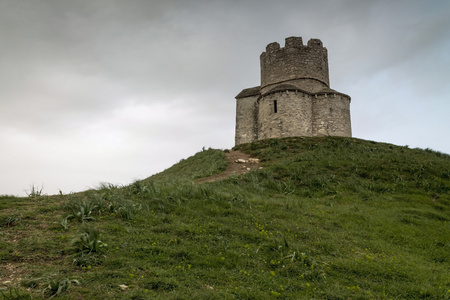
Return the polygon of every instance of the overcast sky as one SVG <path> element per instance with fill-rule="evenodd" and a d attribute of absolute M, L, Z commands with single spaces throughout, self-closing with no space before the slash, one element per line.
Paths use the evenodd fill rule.
<path fill-rule="evenodd" d="M 207 147 L 228 149 L 234 146 L 235 96 L 243 89 L 260 84 L 259 56 L 270 42 L 279 42 L 283 47 L 286 36 L 302 36 L 305 44 L 310 38 L 320 38 L 328 51 L 331 88 L 352 96 L 351 109 L 353 136 L 358 138 L 450 152 L 450 1 L 396 0 L 363 1 L 359 0 L 227 1 L 173 0 L 0 0 L 0 194 L 25 195 L 32 185 L 42 187 L 46 194 L 75 192 L 98 186 L 100 182 L 127 184 L 161 171 Z"/>

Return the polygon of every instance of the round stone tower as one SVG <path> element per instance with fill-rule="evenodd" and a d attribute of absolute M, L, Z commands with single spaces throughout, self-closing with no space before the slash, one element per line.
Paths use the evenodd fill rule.
<path fill-rule="evenodd" d="M 277 42 L 269 44 L 266 48 L 266 51 L 262 53 L 260 57 L 261 73 L 261 93 L 263 94 L 271 90 L 281 84 L 289 84 L 313 93 L 329 87 L 328 55 L 327 50 L 319 39 L 310 39 L 305 47 L 301 37 L 290 37 L 285 39 L 285 47 L 281 48 Z"/>
<path fill-rule="evenodd" d="M 285 47 L 281 48 L 277 42 L 267 45 L 266 50 L 260 55 L 261 75 L 261 86 L 245 89 L 236 96 L 236 144 L 241 144 L 263 139 L 297 136 L 351 136 L 350 105 L 350 97 L 330 88 L 327 50 L 319 39 L 311 39 L 304 46 L 301 37 L 288 37 L 285 42 Z"/>

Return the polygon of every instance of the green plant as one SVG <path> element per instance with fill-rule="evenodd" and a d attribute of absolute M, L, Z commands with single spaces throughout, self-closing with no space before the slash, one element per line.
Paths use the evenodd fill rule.
<path fill-rule="evenodd" d="M 288 259 L 292 261 L 297 258 L 298 259 L 302 254 L 300 251 L 296 250 L 292 250 L 288 242 L 284 236 L 283 236 L 281 241 L 277 240 L 279 239 L 275 239 L 270 243 L 264 244 L 256 250 L 257 254 L 261 248 L 266 248 L 270 254 L 270 252 L 276 253 L 276 254 L 274 258 L 277 259 Z"/>
<path fill-rule="evenodd" d="M 78 200 L 71 204 L 71 210 L 72 214 L 66 217 L 66 219 L 74 218 L 83 223 L 89 221 L 94 221 L 95 219 L 92 215 L 93 211 L 98 207 L 92 202 L 90 201 L 86 201 Z"/>
<path fill-rule="evenodd" d="M 99 252 L 102 248 L 107 246 L 107 244 L 103 243 L 99 238 L 100 235 L 98 230 L 96 230 L 93 226 L 84 224 L 81 229 L 80 233 L 71 243 L 74 249 L 78 253 L 83 253 L 88 254 L 94 252 Z"/>
<path fill-rule="evenodd" d="M 60 224 L 64 230 L 68 230 L 68 219 L 72 216 L 68 216 L 64 218 L 60 221 Z"/>
<path fill-rule="evenodd" d="M 138 203 L 134 203 L 131 201 L 127 200 L 123 200 L 117 204 L 115 209 L 114 210 L 116 214 L 120 217 L 125 220 L 131 220 L 135 216 L 137 212 L 141 210 L 142 206 L 142 205 Z"/>
<path fill-rule="evenodd" d="M 32 185 L 29 192 L 27 192 L 27 195 L 30 197 L 38 197 L 42 196 L 42 194 L 43 186 L 39 187 L 34 185 Z"/>
<path fill-rule="evenodd" d="M 98 255 L 94 255 L 93 253 L 88 253 L 83 252 L 79 253 L 76 253 L 73 258 L 72 263 L 73 265 L 80 266 L 84 268 L 86 267 L 90 268 L 97 265 L 101 264 L 101 260 Z"/>
<path fill-rule="evenodd" d="M 4 219 L 3 224 L 4 226 L 8 227 L 13 226 L 19 222 L 20 220 L 21 219 L 17 216 L 8 216 Z"/>
<path fill-rule="evenodd" d="M 47 297 L 52 298 L 60 296 L 62 293 L 70 289 L 70 288 L 73 284 L 80 285 L 79 281 L 75 279 L 63 278 L 64 279 L 58 278 L 54 278 L 56 279 L 52 279 L 48 280 L 47 287 L 43 289 L 42 294 L 46 296 Z"/>
<path fill-rule="evenodd" d="M 2 299 L 9 300 L 25 300 L 32 299 L 32 296 L 28 293 L 24 291 L 21 291 L 18 287 L 14 287 L 10 286 L 11 287 L 8 287 L 6 292 L 2 289 L 0 289 L 0 295 Z"/>
<path fill-rule="evenodd" d="M 85 199 L 86 204 L 89 208 L 92 214 L 96 213 L 95 214 L 99 215 L 103 212 L 107 205 L 106 197 L 105 195 L 101 193 L 95 192 L 96 193 L 89 194 L 87 198 L 88 199 Z"/>

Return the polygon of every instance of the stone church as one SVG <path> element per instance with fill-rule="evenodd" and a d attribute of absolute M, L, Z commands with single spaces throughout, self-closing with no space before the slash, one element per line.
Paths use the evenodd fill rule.
<path fill-rule="evenodd" d="M 261 77 L 261 85 L 259 86 L 245 89 L 236 96 L 236 130 L 235 141 L 236 145 L 264 139 L 300 136 L 344 136 L 351 137 L 350 104 L 351 99 L 348 95 L 338 92 L 330 88 L 327 50 L 319 39 L 311 39 L 304 45 L 301 37 L 290 37 L 285 40 L 284 49 L 276 42 L 268 45 L 265 52 L 260 55 Z"/>

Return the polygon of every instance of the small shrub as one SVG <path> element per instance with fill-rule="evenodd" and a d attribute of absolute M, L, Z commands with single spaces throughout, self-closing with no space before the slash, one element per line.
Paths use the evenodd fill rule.
<path fill-rule="evenodd" d="M 101 248 L 108 246 L 99 239 L 100 234 L 98 230 L 97 230 L 92 226 L 86 225 L 82 227 L 81 232 L 72 242 L 72 245 L 77 253 L 85 253 L 99 252 Z"/>
<path fill-rule="evenodd" d="M 104 196 L 100 194 L 95 193 L 95 194 L 89 196 L 88 200 L 87 200 L 92 208 L 92 212 L 96 211 L 97 214 L 101 214 L 103 209 L 106 208 L 107 204 L 107 201 L 106 201 Z"/>
<path fill-rule="evenodd" d="M 65 218 L 63 218 L 60 222 L 60 224 L 64 230 L 68 230 L 68 220 L 70 216 L 69 216 Z"/>
<path fill-rule="evenodd" d="M 9 287 L 7 290 L 7 292 L 4 292 L 4 290 L 0 289 L 0 293 L 1 299 L 10 300 L 21 300 L 32 299 L 32 297 L 29 293 L 22 291 L 16 287 Z"/>
<path fill-rule="evenodd" d="M 131 220 L 135 216 L 137 212 L 141 210 L 142 206 L 140 204 L 134 203 L 131 201 L 124 201 L 120 203 L 115 211 L 116 214 L 124 220 Z"/>
<path fill-rule="evenodd" d="M 95 219 L 92 215 L 93 210 L 97 209 L 96 208 L 95 204 L 89 201 L 85 201 L 79 200 L 78 201 L 72 204 L 71 207 L 71 212 L 73 213 L 66 218 L 70 218 L 69 219 L 73 217 L 83 223 L 87 221 L 94 221 Z"/>
<path fill-rule="evenodd" d="M 258 253 L 261 248 L 264 248 L 273 253 L 273 252 L 277 254 L 275 258 L 284 259 L 288 258 L 292 260 L 296 258 L 295 257 L 299 255 L 299 251 L 292 251 L 289 244 L 285 238 L 284 236 L 282 241 L 275 240 L 270 244 L 265 244 L 256 251 Z"/>
<path fill-rule="evenodd" d="M 3 226 L 10 227 L 16 225 L 20 220 L 20 218 L 16 216 L 8 216 L 6 217 L 5 217 L 2 223 Z"/>
<path fill-rule="evenodd" d="M 32 185 L 30 189 L 29 193 L 26 194 L 30 197 L 38 197 L 42 196 L 42 194 L 43 186 L 40 187 L 40 188 L 37 186 Z"/>
<path fill-rule="evenodd" d="M 101 183 L 97 190 L 98 194 L 102 196 L 106 201 L 110 201 L 116 198 L 122 194 L 122 191 L 121 186 L 112 184 L 113 183 Z"/>
<path fill-rule="evenodd" d="M 51 298 L 60 296 L 63 292 L 67 291 L 71 286 L 73 284 L 80 285 L 80 284 L 79 280 L 66 278 L 62 279 L 56 278 L 57 279 L 52 279 L 48 281 L 48 285 L 47 286 L 42 292 L 45 296 Z"/>
<path fill-rule="evenodd" d="M 145 183 L 142 181 L 136 181 L 127 187 L 128 192 L 132 195 L 142 196 L 144 197 L 149 194 L 150 190 L 147 184 L 143 184 Z"/>
<path fill-rule="evenodd" d="M 73 259 L 72 264 L 78 266 L 91 268 L 89 267 L 94 266 L 101 264 L 101 260 L 99 259 L 98 255 L 94 255 L 91 253 L 85 253 L 81 252 L 76 254 Z"/>

